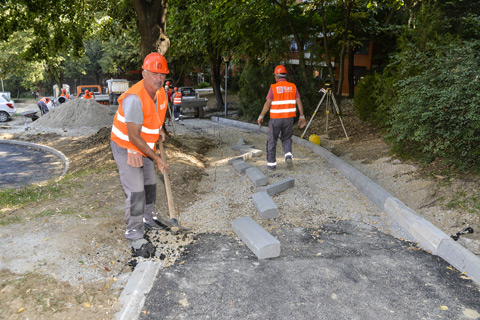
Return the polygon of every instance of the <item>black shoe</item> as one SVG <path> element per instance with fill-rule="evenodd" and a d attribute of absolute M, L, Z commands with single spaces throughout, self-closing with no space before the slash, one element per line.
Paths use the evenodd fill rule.
<path fill-rule="evenodd" d="M 276 166 L 268 166 L 267 165 L 268 169 L 272 170 L 272 171 L 276 169 Z"/>
<path fill-rule="evenodd" d="M 150 242 L 143 238 L 135 240 L 131 241 L 132 253 L 133 257 L 137 257 L 150 258 L 155 256 L 156 247 Z"/>

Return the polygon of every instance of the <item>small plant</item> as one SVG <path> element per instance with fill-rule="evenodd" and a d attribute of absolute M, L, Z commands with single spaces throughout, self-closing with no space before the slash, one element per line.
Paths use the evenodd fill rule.
<path fill-rule="evenodd" d="M 206 88 L 211 86 L 210 83 L 206 82 L 201 82 L 199 83 L 198 83 L 197 87 L 201 89 L 202 88 Z"/>

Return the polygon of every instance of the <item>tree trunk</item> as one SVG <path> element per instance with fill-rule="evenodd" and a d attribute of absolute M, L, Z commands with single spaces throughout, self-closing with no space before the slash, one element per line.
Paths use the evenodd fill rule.
<path fill-rule="evenodd" d="M 346 0 L 344 3 L 345 15 L 345 20 L 343 36 L 343 42 L 339 57 L 340 61 L 340 66 L 339 83 L 337 93 L 338 99 L 340 104 L 342 96 L 344 78 L 345 60 L 346 53 L 349 40 L 350 17 L 350 14 L 353 3 L 354 2 L 350 0 Z"/>
<path fill-rule="evenodd" d="M 355 87 L 354 80 L 354 47 L 351 42 L 352 41 L 349 41 L 348 46 L 348 75 L 349 93 L 348 97 L 351 99 L 354 98 L 354 85 Z"/>
<path fill-rule="evenodd" d="M 150 52 L 158 52 L 164 56 L 170 46 L 170 42 L 168 38 L 165 34 L 166 24 L 166 20 L 168 5 L 168 0 L 155 0 L 151 1 L 141 0 L 130 0 L 137 14 L 137 25 L 141 38 L 141 55 L 142 61 Z"/>
<path fill-rule="evenodd" d="M 331 63 L 331 59 L 328 46 L 327 35 L 327 31 L 325 19 L 325 2 L 321 1 L 322 22 L 322 26 L 323 38 L 325 54 L 325 61 L 330 75 L 332 88 L 332 92 L 335 92 L 336 85 L 335 80 L 335 75 L 332 64 Z"/>
<path fill-rule="evenodd" d="M 209 54 L 212 75 L 213 89 L 215 94 L 217 107 L 218 110 L 221 110 L 221 108 L 224 104 L 223 97 L 221 91 L 221 80 L 222 82 L 221 71 L 222 59 L 221 55 L 217 53 L 213 46 L 209 46 L 208 50 Z"/>

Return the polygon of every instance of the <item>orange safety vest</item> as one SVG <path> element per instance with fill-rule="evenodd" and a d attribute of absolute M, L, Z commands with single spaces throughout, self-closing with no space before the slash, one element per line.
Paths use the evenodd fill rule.
<path fill-rule="evenodd" d="M 43 102 L 46 104 L 48 104 L 47 99 L 47 97 L 45 97 L 41 99 L 39 100 Z"/>
<path fill-rule="evenodd" d="M 273 95 L 273 99 L 270 110 L 270 118 L 291 118 L 296 116 L 296 88 L 295 84 L 285 81 L 280 81 L 276 83 L 271 85 Z"/>
<path fill-rule="evenodd" d="M 86 99 L 91 99 L 92 97 L 92 93 L 90 92 L 86 93 L 84 95 L 85 100 Z"/>
<path fill-rule="evenodd" d="M 174 97 L 174 103 L 175 105 L 179 105 L 181 104 L 181 100 L 182 94 L 179 92 L 175 92 Z"/>
<path fill-rule="evenodd" d="M 156 150 L 156 143 L 159 138 L 161 128 L 165 120 L 165 117 L 168 104 L 164 90 L 157 90 L 156 94 L 156 98 L 158 109 L 158 113 L 156 109 L 155 104 L 144 87 L 143 80 L 133 86 L 127 91 L 121 95 L 118 99 L 119 106 L 114 118 L 111 135 L 111 139 L 121 147 L 139 152 L 145 156 L 129 139 L 127 127 L 125 121 L 124 112 L 122 107 L 123 101 L 127 95 L 134 94 L 138 96 L 142 104 L 143 117 L 143 121 L 140 135 L 145 141 L 151 149 Z"/>
<path fill-rule="evenodd" d="M 69 99 L 69 95 L 67 94 L 62 94 L 64 93 L 60 94 L 60 96 L 63 96 L 67 98 L 65 99 Z"/>

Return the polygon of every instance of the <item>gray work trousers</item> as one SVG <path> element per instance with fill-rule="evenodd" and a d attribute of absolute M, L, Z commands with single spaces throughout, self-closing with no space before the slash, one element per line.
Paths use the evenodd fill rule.
<path fill-rule="evenodd" d="M 125 235 L 127 239 L 134 240 L 143 238 L 144 234 L 144 222 L 152 226 L 156 225 L 153 219 L 155 215 L 156 185 L 155 163 L 147 157 L 143 157 L 143 167 L 137 168 L 127 164 L 128 155 L 126 149 L 119 146 L 113 141 L 111 141 L 112 152 L 118 168 L 121 183 L 126 196 L 125 209 L 126 230 Z"/>
<path fill-rule="evenodd" d="M 293 133 L 294 117 L 290 118 L 270 119 L 269 121 L 269 125 L 267 145 L 267 166 L 276 166 L 276 147 L 278 138 L 280 137 L 285 155 L 292 153 L 292 137 Z"/>

